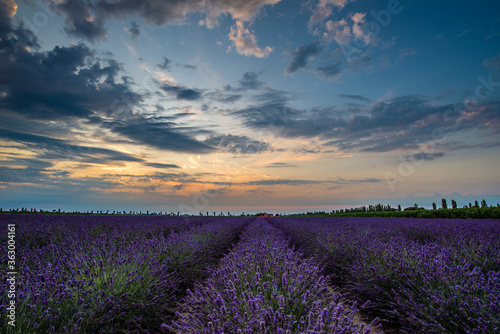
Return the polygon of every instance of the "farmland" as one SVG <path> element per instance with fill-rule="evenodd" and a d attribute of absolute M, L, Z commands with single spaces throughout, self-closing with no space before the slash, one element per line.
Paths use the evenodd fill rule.
<path fill-rule="evenodd" d="M 281 333 L 498 333 L 500 321 L 500 220 L 486 220 L 306 217 L 195 217 L 28 215 L 0 215 L 2 223 L 1 243 L 7 245 L 9 224 L 15 226 L 16 268 L 15 326 L 8 325 L 7 285 L 2 284 L 0 332 L 5 333 Z M 3 282 L 7 280 L 7 254 L 5 246 L 1 255 Z"/>

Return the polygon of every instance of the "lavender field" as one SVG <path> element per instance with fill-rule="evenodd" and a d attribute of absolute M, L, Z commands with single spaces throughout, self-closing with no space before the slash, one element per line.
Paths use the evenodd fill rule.
<path fill-rule="evenodd" d="M 1 215 L 2 226 L 1 243 L 7 245 L 7 224 L 16 225 L 16 327 L 7 325 L 7 284 L 2 284 L 0 333 L 13 333 L 312 333 L 498 333 L 500 329 L 500 220 L 440 220 L 380 218 L 202 217 L 25 215 Z M 7 279 L 7 251 L 1 254 L 3 282 Z"/>

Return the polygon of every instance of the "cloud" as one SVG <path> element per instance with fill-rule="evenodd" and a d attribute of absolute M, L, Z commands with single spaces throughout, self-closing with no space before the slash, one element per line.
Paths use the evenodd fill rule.
<path fill-rule="evenodd" d="M 386 181 L 384 180 L 375 178 L 357 179 L 344 179 L 340 178 L 336 180 L 315 180 L 293 179 L 269 179 L 250 181 L 238 183 L 224 182 L 214 182 L 214 184 L 221 185 L 239 185 L 262 186 L 277 186 L 281 185 L 292 186 L 308 185 L 315 184 L 326 184 L 345 185 L 363 183 L 378 183 Z"/>
<path fill-rule="evenodd" d="M 325 25 L 326 30 L 322 35 L 324 41 L 327 42 L 334 40 L 341 46 L 348 45 L 354 43 L 356 49 L 361 49 L 370 44 L 377 45 L 378 40 L 372 31 L 370 31 L 370 27 L 366 25 L 366 13 L 356 12 L 348 17 L 338 21 L 328 20 Z M 408 49 L 409 51 L 413 49 Z"/>
<path fill-rule="evenodd" d="M 226 12 L 230 13 L 233 18 L 237 20 L 246 21 L 250 21 L 257 15 L 261 8 L 265 5 L 273 5 L 278 3 L 282 0 L 250 0 L 252 1 L 244 0 L 218 0 L 218 4 L 221 5 L 221 12 Z"/>
<path fill-rule="evenodd" d="M 265 142 L 254 140 L 246 136 L 239 136 L 228 134 L 229 135 L 210 136 L 202 142 L 210 146 L 218 148 L 222 151 L 234 154 L 257 154 L 272 150 L 271 145 Z"/>
<path fill-rule="evenodd" d="M 366 14 L 364 13 L 357 12 L 350 17 L 353 22 L 352 31 L 353 35 L 358 39 L 367 42 L 365 39 L 369 36 L 365 34 L 364 28 L 365 18 Z"/>
<path fill-rule="evenodd" d="M 310 110 L 291 108 L 286 101 L 266 101 L 232 112 L 233 115 L 241 119 L 244 125 L 252 129 L 267 130 L 279 137 L 290 138 L 315 138 L 325 141 L 322 148 L 333 147 L 340 151 L 386 152 L 401 150 L 415 150 L 431 142 L 442 138 L 447 134 L 452 134 L 459 131 L 478 130 L 482 133 L 483 138 L 499 133 L 500 125 L 500 101 L 485 102 L 477 111 L 471 112 L 464 110 L 464 106 L 460 104 L 434 105 L 430 103 L 428 99 L 417 95 L 408 95 L 366 105 L 362 104 L 351 104 L 348 108 L 336 107 L 315 108 Z"/>
<path fill-rule="evenodd" d="M 22 143 L 31 150 L 37 152 L 40 159 L 69 160 L 90 163 L 106 164 L 114 161 L 131 162 L 142 162 L 143 159 L 132 155 L 114 150 L 88 146 L 84 146 L 72 144 L 69 140 L 65 140 L 38 135 L 8 130 L 0 128 L 0 138 L 18 143 Z"/>
<path fill-rule="evenodd" d="M 366 97 L 360 95 L 346 94 L 338 94 L 338 96 L 342 98 L 355 100 L 363 102 L 371 102 L 371 100 Z"/>
<path fill-rule="evenodd" d="M 316 68 L 316 69 L 323 77 L 331 79 L 332 78 L 337 78 L 343 73 L 343 69 L 341 63 L 334 63 L 332 64 L 327 66 L 321 67 L 321 66 Z"/>
<path fill-rule="evenodd" d="M 56 120 L 74 118 L 89 118 L 96 113 L 107 114 L 115 113 L 135 107 L 142 101 L 142 96 L 132 92 L 130 88 L 131 82 L 118 83 L 117 79 L 122 67 L 115 61 L 111 59 L 100 61 L 94 60 L 94 51 L 82 44 L 65 47 L 56 46 L 53 50 L 42 52 L 30 52 L 24 49 L 20 49 L 16 52 L 7 46 L 3 47 L 0 56 L 0 60 L 4 66 L 0 66 L 0 87 L 4 87 L 5 95 L 0 101 L 0 108 L 16 114 L 21 114 L 30 119 Z"/>
<path fill-rule="evenodd" d="M 500 54 L 496 56 L 485 60 L 484 59 L 483 65 L 487 67 L 491 67 L 496 70 L 500 70 Z"/>
<path fill-rule="evenodd" d="M 326 28 L 327 32 L 322 36 L 327 40 L 334 39 L 339 45 L 343 45 L 348 43 L 351 41 L 352 31 L 346 19 L 341 19 L 343 20 L 337 21 L 330 20 L 326 22 Z"/>
<path fill-rule="evenodd" d="M 130 17 L 141 17 L 148 25 L 159 27 L 169 24 L 178 23 L 185 20 L 188 14 L 198 12 L 206 16 L 202 23 L 211 28 L 218 24 L 217 18 L 222 14 L 228 13 L 236 20 L 243 22 L 249 22 L 256 16 L 264 5 L 272 5 L 277 3 L 281 0 L 254 0 L 250 1 L 232 0 L 209 1 L 203 0 L 144 0 L 140 1 L 130 0 L 109 1 L 105 0 L 65 0 L 50 2 L 55 11 L 62 13 L 66 16 L 66 26 L 65 30 L 69 35 L 85 38 L 91 41 L 96 41 L 106 38 L 107 32 L 106 22 L 110 20 L 120 20 Z"/>
<path fill-rule="evenodd" d="M 3 93 L 0 103 L 1 115 L 3 124 L 2 136 L 16 142 L 20 142 L 49 159 L 76 159 L 80 162 L 97 163 L 120 161 L 143 162 L 142 158 L 108 149 L 76 145 L 69 140 L 53 138 L 73 138 L 88 130 L 89 126 L 94 127 L 93 131 L 106 131 L 106 138 L 110 136 L 120 136 L 119 140 L 127 139 L 134 143 L 171 151 L 195 153 L 206 153 L 214 150 L 192 137 L 209 132 L 193 128 L 179 127 L 174 121 L 181 116 L 158 116 L 152 117 L 139 113 L 145 95 L 132 92 L 130 87 L 135 84 L 128 78 L 122 78 L 122 82 L 117 82 L 122 68 L 114 59 L 96 60 L 94 51 L 82 44 L 65 47 L 56 46 L 52 51 L 36 52 L 21 49 L 16 52 L 9 46 L 3 44 L 0 54 L 0 86 Z M 201 91 L 177 85 L 163 84 L 161 88 L 179 100 L 195 101 L 201 98 Z M 13 35 L 17 30 L 10 29 L 9 36 Z M 55 130 L 54 135 L 41 135 Z M 57 127 L 51 121 L 57 121 Z"/>
<path fill-rule="evenodd" d="M 290 56 L 291 54 L 292 59 L 290 63 L 285 70 L 285 74 L 291 74 L 296 73 L 299 69 L 306 68 L 310 59 L 315 57 L 321 53 L 321 49 L 317 42 L 305 45 L 300 46 L 294 51 L 289 51 Z"/>
<path fill-rule="evenodd" d="M 348 2 L 351 2 L 355 0 L 319 0 L 315 8 L 314 9 L 309 21 L 309 29 L 311 29 L 315 24 L 324 20 L 332 15 L 333 9 L 341 10 L 345 7 Z"/>
<path fill-rule="evenodd" d="M 66 26 L 64 30 L 67 34 L 82 38 L 86 38 L 90 41 L 98 41 L 106 38 L 107 33 L 107 29 L 105 26 L 105 17 L 98 8 L 98 4 L 94 4 L 89 1 L 71 0 L 65 0 L 67 1 L 55 2 L 50 2 L 57 12 L 66 14 Z"/>
<path fill-rule="evenodd" d="M 253 90 L 258 89 L 262 87 L 264 83 L 258 79 L 259 74 L 258 74 L 254 72 L 245 72 L 241 80 L 239 82 L 242 88 L 245 89 L 249 89 Z"/>
<path fill-rule="evenodd" d="M 297 165 L 286 163 L 278 162 L 276 162 L 274 163 L 269 164 L 263 167 L 267 168 L 293 168 L 298 167 Z"/>
<path fill-rule="evenodd" d="M 192 70 L 196 70 L 197 68 L 196 66 L 188 64 L 178 64 L 176 65 L 181 66 L 186 69 Z"/>
<path fill-rule="evenodd" d="M 196 153 L 200 154 L 213 152 L 215 150 L 210 146 L 193 138 L 193 134 L 196 134 L 197 129 L 187 128 L 177 128 L 173 122 L 164 122 L 160 120 L 145 118 L 137 114 L 136 117 L 125 121 L 117 120 L 112 122 L 108 122 L 105 126 L 115 133 L 124 136 L 137 143 L 162 150 L 186 153 Z"/>
<path fill-rule="evenodd" d="M 169 66 L 171 62 L 168 58 L 164 57 L 163 56 L 163 61 L 162 63 L 157 65 L 157 67 L 158 67 L 163 70 L 169 70 Z"/>
<path fill-rule="evenodd" d="M 257 40 L 254 34 L 247 28 L 245 28 L 243 22 L 237 21 L 235 26 L 232 27 L 228 36 L 233 43 L 236 49 L 236 52 L 242 55 L 249 56 L 254 56 L 258 58 L 265 58 L 272 52 L 272 48 L 268 46 L 262 49 L 257 46 Z"/>
<path fill-rule="evenodd" d="M 442 152 L 429 153 L 425 152 L 420 152 L 418 153 L 417 153 L 405 156 L 406 159 L 409 159 L 417 161 L 430 161 L 439 158 L 443 157 L 446 154 Z"/>
<path fill-rule="evenodd" d="M 177 165 L 173 164 L 155 163 L 144 163 L 144 165 L 159 169 L 174 169 L 181 168 Z"/>
<path fill-rule="evenodd" d="M 15 0 L 2 0 L 0 4 L 0 11 L 5 14 L 6 17 L 11 18 L 16 14 L 17 10 L 17 4 L 13 1 Z"/>
<path fill-rule="evenodd" d="M 129 33 L 132 38 L 133 39 L 137 39 L 141 33 L 140 26 L 134 21 L 131 22 L 131 27 L 127 29 Z"/>
<path fill-rule="evenodd" d="M 287 50 L 292 59 L 285 70 L 285 74 L 292 74 L 302 69 L 308 70 L 325 79 L 337 79 L 347 72 L 355 72 L 363 68 L 371 67 L 372 58 L 365 54 L 350 57 L 348 63 L 345 58 L 345 57 L 340 48 L 335 49 L 333 52 L 328 52 L 324 46 L 318 42 L 313 42 L 313 43 L 300 46 L 295 51 Z M 310 66 L 311 60 L 319 56 L 321 54 L 322 64 L 316 67 Z"/>
<path fill-rule="evenodd" d="M 243 98 L 243 95 L 239 94 L 225 94 L 218 92 L 212 92 L 207 94 L 207 97 L 213 100 L 224 103 L 234 103 L 238 101 Z"/>
<path fill-rule="evenodd" d="M 162 90 L 172 95 L 178 100 L 183 100 L 192 101 L 201 100 L 202 98 L 202 94 L 200 90 L 184 87 L 185 86 L 166 84 L 164 84 L 160 86 Z"/>

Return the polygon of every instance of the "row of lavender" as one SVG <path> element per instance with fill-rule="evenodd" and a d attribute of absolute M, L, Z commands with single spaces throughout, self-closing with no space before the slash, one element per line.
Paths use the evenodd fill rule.
<path fill-rule="evenodd" d="M 325 265 L 325 272 L 331 274 L 332 284 L 338 286 L 351 299 L 363 303 L 371 300 L 371 306 L 363 311 L 369 314 L 383 318 L 387 328 L 414 333 L 500 333 L 500 220 L 439 220 L 372 218 L 302 218 L 292 219 L 272 218 L 272 223 L 286 233 L 301 250 Z"/>
<path fill-rule="evenodd" d="M 67 216 L 1 215 L 2 227 L 9 223 L 16 223 L 18 247 L 19 283 L 17 290 L 17 310 L 18 320 L 14 331 L 3 320 L 0 324 L 0 332 L 31 333 L 104 333 L 161 332 L 160 324 L 174 314 L 176 302 L 195 281 L 205 279 L 208 266 L 215 266 L 219 257 L 231 246 L 250 219 L 212 218 L 197 218 L 190 221 L 183 218 L 140 217 Z M 6 295 L 2 290 L 0 304 L 0 313 L 5 315 Z M 1 254 L 2 265 L 6 263 L 5 254 Z"/>
<path fill-rule="evenodd" d="M 354 308 L 345 309 L 340 302 L 340 294 L 334 295 L 329 289 L 318 265 L 310 259 L 306 259 L 291 249 L 282 232 L 268 224 L 265 219 L 258 219 L 247 227 L 238 243 L 229 254 L 222 259 L 219 267 L 213 271 L 207 281 L 198 284 L 193 292 L 189 291 L 181 308 L 177 313 L 177 320 L 170 325 L 164 324 L 164 327 L 176 333 L 188 334 L 257 333 L 261 334 L 294 333 L 370 333 L 370 326 L 353 324 Z"/>

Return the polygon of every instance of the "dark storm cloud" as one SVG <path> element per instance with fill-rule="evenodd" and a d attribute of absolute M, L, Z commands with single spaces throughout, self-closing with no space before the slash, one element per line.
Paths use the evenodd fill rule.
<path fill-rule="evenodd" d="M 285 70 L 285 73 L 290 74 L 296 73 L 299 70 L 307 67 L 310 58 L 314 57 L 320 54 L 321 49 L 317 42 L 305 45 L 300 46 L 294 51 L 288 51 L 291 56 L 291 61 Z"/>
<path fill-rule="evenodd" d="M 104 39 L 107 33 L 107 29 L 105 26 L 105 19 L 97 5 L 91 4 L 93 3 L 89 1 L 73 0 L 65 0 L 67 1 L 55 2 L 51 2 L 52 6 L 57 9 L 55 11 L 66 14 L 66 23 L 65 32 L 76 37 L 85 38 L 91 41 L 96 41 Z"/>
<path fill-rule="evenodd" d="M 254 140 L 246 136 L 237 136 L 229 134 L 228 135 L 210 136 L 202 142 L 210 146 L 218 148 L 222 151 L 227 152 L 234 154 L 257 154 L 268 151 L 272 150 L 271 145 L 265 142 Z"/>
<path fill-rule="evenodd" d="M 174 85 L 164 84 L 161 87 L 162 90 L 172 95 L 178 100 L 183 100 L 192 101 L 201 100 L 202 98 L 202 92 L 196 89 L 193 89 L 178 85 Z"/>
<path fill-rule="evenodd" d="M 303 110 L 290 107 L 286 102 L 265 102 L 231 112 L 240 118 L 245 126 L 254 129 L 267 130 L 278 136 L 289 138 L 317 138 L 328 141 L 323 146 L 335 147 L 341 151 L 384 152 L 396 150 L 413 150 L 430 141 L 442 138 L 445 134 L 474 129 L 493 133 L 500 133 L 500 101 L 485 102 L 476 112 L 467 112 L 462 104 L 432 105 L 425 97 L 413 95 L 394 98 L 387 101 L 373 103 L 368 106 L 362 105 L 350 105 L 349 108 L 331 107 L 319 109 Z"/>
<path fill-rule="evenodd" d="M 137 39 L 141 33 L 140 26 L 134 21 L 131 22 L 131 27 L 127 29 L 130 35 L 133 39 Z"/>
<path fill-rule="evenodd" d="M 173 116 L 156 116 L 154 120 L 144 116 L 132 116 L 134 109 L 139 108 L 144 96 L 133 92 L 130 88 L 134 83 L 128 79 L 119 84 L 116 80 L 122 69 L 114 59 L 105 60 L 106 65 L 95 59 L 95 52 L 83 44 L 66 47 L 58 47 L 46 52 L 30 52 L 23 49 L 16 53 L 8 48 L 0 53 L 0 88 L 5 94 L 0 100 L 0 108 L 11 115 L 8 124 L 17 124 L 16 128 L 9 132 L 10 139 L 14 141 L 18 140 L 33 145 L 38 139 L 42 146 L 51 149 L 44 153 L 54 158 L 76 152 L 82 162 L 100 163 L 100 158 L 95 154 L 102 154 L 105 161 L 143 161 L 137 158 L 105 149 L 93 148 L 91 153 L 87 153 L 86 148 L 66 143 L 51 136 L 29 135 L 30 129 L 38 129 L 35 133 L 47 133 L 51 123 L 38 121 L 65 121 L 67 125 L 58 127 L 59 134 L 55 137 L 70 138 L 74 130 L 84 124 L 107 128 L 114 133 L 139 144 L 179 152 L 208 152 L 212 148 L 192 138 L 193 133 L 200 134 L 202 130 L 181 129 L 173 122 L 179 117 Z M 176 99 L 193 101 L 201 98 L 201 91 L 184 87 L 163 85 L 163 89 L 176 97 Z M 22 118 L 29 120 L 30 128 L 21 129 Z"/>
<path fill-rule="evenodd" d="M 0 50 L 4 53 L 11 55 L 16 54 L 28 47 L 32 49 L 38 49 L 40 46 L 38 42 L 38 39 L 35 34 L 28 29 L 21 23 L 14 27 L 11 17 L 15 12 L 14 3 L 13 1 L 9 3 L 3 2 L 0 3 Z"/>
<path fill-rule="evenodd" d="M 116 83 L 116 78 L 121 69 L 118 63 L 111 59 L 106 60 L 104 66 L 98 61 L 92 61 L 95 53 L 85 45 L 81 44 L 67 47 L 56 46 L 53 50 L 45 52 L 31 52 L 21 49 L 15 54 L 8 47 L 1 49 L 5 52 L 0 53 L 0 86 L 6 95 L 0 101 L 0 108 L 19 114 L 31 119 L 50 120 L 85 118 L 91 121 L 95 112 L 110 114 L 124 107 L 129 108 L 138 104 L 143 99 L 140 95 L 130 92 L 129 83 Z M 122 101 L 127 96 L 127 104 L 120 104 L 116 102 Z"/>

